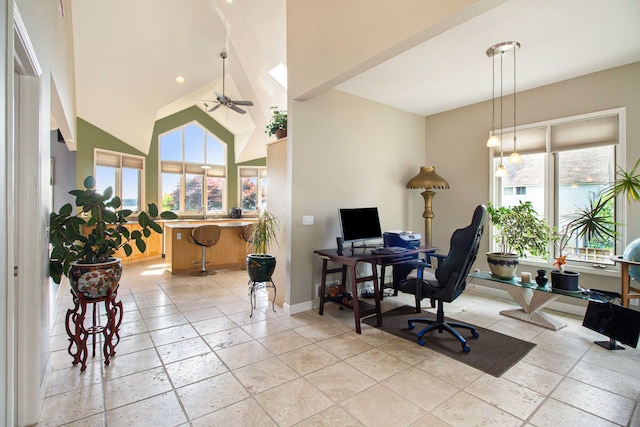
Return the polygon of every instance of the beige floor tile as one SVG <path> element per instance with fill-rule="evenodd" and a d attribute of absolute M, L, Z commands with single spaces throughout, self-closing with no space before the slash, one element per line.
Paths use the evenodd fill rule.
<path fill-rule="evenodd" d="M 181 424 L 187 422 L 187 418 L 179 403 L 179 402 L 173 390 L 159 395 L 110 410 L 106 414 L 108 426 L 134 426 L 138 425 L 159 426 L 176 426 Z"/>
<path fill-rule="evenodd" d="M 440 404 L 458 393 L 459 389 L 423 371 L 416 368 L 410 368 L 384 380 L 382 384 L 395 392 L 400 396 L 427 411 L 431 411 Z"/>
<path fill-rule="evenodd" d="M 146 320 L 157 317 L 180 314 L 178 307 L 172 304 L 168 304 L 160 306 L 141 309 L 140 310 L 141 317 Z"/>
<path fill-rule="evenodd" d="M 498 378 L 485 374 L 465 389 L 466 392 L 482 400 L 521 419 L 527 419 L 543 401 L 545 396 L 532 390 L 502 378 Z"/>
<path fill-rule="evenodd" d="M 305 376 L 306 379 L 320 390 L 327 396 L 335 402 L 341 402 L 352 397 L 358 393 L 377 384 L 375 380 L 349 365 L 343 362 L 338 362 L 327 367 L 311 373 Z"/>
<path fill-rule="evenodd" d="M 332 364 L 337 363 L 339 359 L 314 344 L 279 355 L 279 358 L 301 375 L 305 375 L 323 368 Z"/>
<path fill-rule="evenodd" d="M 199 418 L 195 419 L 192 423 L 193 427 L 229 426 L 258 427 L 268 427 L 277 425 L 270 417 L 262 407 L 259 406 L 253 398 L 249 398 Z"/>
<path fill-rule="evenodd" d="M 69 367 L 64 369 L 60 369 L 49 373 L 48 384 L 48 389 L 46 395 L 48 397 L 67 392 L 102 383 L 102 363 L 91 363 L 87 365 L 87 369 L 81 373 L 78 367 L 73 367 L 69 362 Z"/>
<path fill-rule="evenodd" d="M 411 365 L 413 365 L 424 360 L 435 352 L 427 347 L 421 346 L 416 342 L 414 342 L 401 338 L 397 338 L 378 347 L 378 349 L 394 356 L 402 360 Z"/>
<path fill-rule="evenodd" d="M 551 397 L 605 419 L 621 425 L 626 425 L 629 420 L 635 405 L 635 401 L 578 381 L 570 378 L 565 378 L 551 395 Z"/>
<path fill-rule="evenodd" d="M 311 344 L 309 340 L 294 331 L 286 329 L 282 332 L 273 334 L 260 339 L 258 341 L 273 353 L 276 354 L 282 354 L 305 346 Z"/>
<path fill-rule="evenodd" d="M 290 426 L 311 416 L 327 408 L 332 405 L 331 400 L 310 384 L 304 379 L 300 378 L 254 396 L 256 400 L 275 421 L 278 425 L 285 426 Z"/>
<path fill-rule="evenodd" d="M 447 427 L 451 425 L 439 419 L 432 414 L 428 414 L 423 417 L 411 425 L 411 427 Z"/>
<path fill-rule="evenodd" d="M 174 387 L 177 388 L 203 380 L 229 371 L 228 369 L 214 352 L 205 353 L 200 355 L 165 365 L 168 375 L 172 382 Z"/>
<path fill-rule="evenodd" d="M 536 346 L 522 359 L 526 362 L 539 367 L 565 376 L 573 367 L 577 363 L 578 359 L 571 357 L 565 355 L 541 346 Z"/>
<path fill-rule="evenodd" d="M 187 324 L 188 322 L 186 318 L 181 313 L 164 316 L 144 320 L 148 331 L 152 331 L 175 326 Z"/>
<path fill-rule="evenodd" d="M 373 348 L 374 347 L 363 340 L 358 339 L 348 334 L 341 334 L 322 341 L 317 342 L 317 345 L 340 359 L 345 359 L 360 354 Z"/>
<path fill-rule="evenodd" d="M 226 373 L 177 389 L 178 395 L 190 419 L 194 419 L 248 398 L 249 394 L 231 373 Z"/>
<path fill-rule="evenodd" d="M 613 371 L 623 373 L 634 377 L 640 379 L 640 349 L 636 349 L 626 346 L 626 350 L 622 351 L 608 351 L 597 345 L 592 345 L 582 359 L 583 361 L 610 369 Z"/>
<path fill-rule="evenodd" d="M 240 344 L 217 351 L 217 354 L 230 369 L 236 369 L 264 360 L 273 356 L 274 355 L 257 341 L 250 341 L 245 343 Z"/>
<path fill-rule="evenodd" d="M 253 337 L 257 339 L 282 332 L 287 330 L 287 327 L 278 322 L 274 319 L 268 319 L 258 322 L 252 323 L 242 326 L 242 329 Z"/>
<path fill-rule="evenodd" d="M 614 393 L 621 395 L 630 399 L 635 400 L 640 396 L 640 380 L 637 378 L 624 373 L 616 372 L 606 368 L 580 361 L 567 376 L 574 379 Z"/>
<path fill-rule="evenodd" d="M 206 320 L 216 318 L 224 315 L 220 310 L 215 307 L 211 306 L 212 307 L 208 307 L 195 310 L 190 310 L 183 313 L 185 317 L 189 322 L 194 323 L 202 320 Z"/>
<path fill-rule="evenodd" d="M 484 374 L 479 370 L 435 352 L 433 352 L 427 359 L 414 365 L 423 371 L 440 379 L 458 388 L 463 389 Z"/>
<path fill-rule="evenodd" d="M 161 357 L 163 362 L 166 364 L 191 357 L 210 352 L 210 348 L 201 337 L 197 337 L 178 342 L 157 347 L 157 350 Z"/>
<path fill-rule="evenodd" d="M 502 375 L 502 377 L 537 392 L 545 395 L 549 395 L 561 381 L 563 376 L 545 369 L 532 365 L 522 360 Z"/>
<path fill-rule="evenodd" d="M 333 324 L 322 322 L 317 322 L 295 328 L 294 330 L 301 335 L 313 342 L 316 342 L 327 339 L 342 333 L 342 331 L 336 328 Z"/>
<path fill-rule="evenodd" d="M 359 370 L 378 381 L 381 381 L 391 376 L 408 368 L 410 365 L 396 357 L 377 349 L 373 349 L 368 351 L 347 359 L 346 358 L 345 362 Z"/>
<path fill-rule="evenodd" d="M 122 355 L 118 354 L 110 359 L 110 365 L 104 367 L 104 376 L 105 380 L 121 377 L 153 368 L 160 367 L 161 365 L 161 361 L 155 349 L 152 348 Z"/>
<path fill-rule="evenodd" d="M 225 316 L 221 316 L 192 323 L 192 325 L 196 330 L 202 336 L 216 332 L 236 328 L 238 328 L 238 325 Z"/>
<path fill-rule="evenodd" d="M 113 379 L 109 380 L 104 383 L 105 405 L 106 409 L 109 410 L 135 402 L 160 394 L 171 391 L 172 387 L 166 374 L 163 368 L 155 368 L 123 377 Z"/>
<path fill-rule="evenodd" d="M 460 426 L 461 427 L 486 425 L 489 426 L 520 426 L 523 421 L 465 392 L 460 392 L 434 410 L 432 414 L 441 420 L 454 427 Z"/>
<path fill-rule="evenodd" d="M 118 356 L 146 349 L 153 348 L 154 344 L 149 333 L 141 333 L 143 334 L 138 334 L 127 337 L 121 338 L 115 349 Z"/>
<path fill-rule="evenodd" d="M 298 427 L 322 427 L 329 426 L 352 427 L 362 427 L 362 424 L 340 407 L 336 405 L 334 405 L 302 421 L 295 426 Z"/>
<path fill-rule="evenodd" d="M 539 427 L 565 427 L 570 426 L 593 427 L 611 427 L 616 426 L 616 424 L 569 405 L 553 399 L 548 399 L 530 419 L 530 424 Z"/>
<path fill-rule="evenodd" d="M 417 406 L 401 397 L 388 388 L 382 385 L 376 385 L 343 402 L 339 405 L 348 412 L 355 418 L 367 426 L 392 426 L 409 425 L 423 416 L 425 412 Z"/>
<path fill-rule="evenodd" d="M 42 410 L 42 415 L 38 426 L 57 426 L 86 418 L 104 411 L 102 384 L 96 384 L 80 389 L 73 390 L 68 392 L 45 398 Z"/>
<path fill-rule="evenodd" d="M 212 349 L 216 351 L 253 340 L 251 336 L 238 327 L 233 329 L 229 329 L 203 336 L 203 338 L 209 345 Z"/>
<path fill-rule="evenodd" d="M 160 346 L 196 337 L 198 335 L 194 328 L 189 324 L 176 326 L 149 332 L 155 346 Z"/>
<path fill-rule="evenodd" d="M 278 386 L 284 383 L 300 377 L 294 370 L 289 367 L 276 357 L 273 357 L 232 371 L 236 377 L 250 394 L 254 395 Z"/>

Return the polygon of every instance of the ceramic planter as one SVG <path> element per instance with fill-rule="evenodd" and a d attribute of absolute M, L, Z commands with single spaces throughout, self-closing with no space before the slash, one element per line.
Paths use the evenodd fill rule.
<path fill-rule="evenodd" d="M 276 266 L 276 257 L 268 254 L 248 254 L 246 260 L 246 268 L 251 281 L 256 282 L 265 282 L 270 280 Z"/>
<path fill-rule="evenodd" d="M 578 285 L 579 277 L 579 273 L 570 271 L 551 270 L 551 284 L 553 288 L 566 291 L 578 291 L 579 289 Z"/>
<path fill-rule="evenodd" d="M 497 252 L 489 252 L 487 255 L 487 261 L 492 275 L 497 278 L 510 280 L 514 278 L 519 262 L 519 256 L 516 254 L 505 254 Z"/>
<path fill-rule="evenodd" d="M 76 262 L 71 263 L 71 267 L 68 276 L 71 288 L 78 294 L 82 294 L 87 298 L 101 298 L 107 295 L 109 289 L 115 292 L 122 274 L 121 258 L 110 258 L 106 263 L 87 264 Z"/>

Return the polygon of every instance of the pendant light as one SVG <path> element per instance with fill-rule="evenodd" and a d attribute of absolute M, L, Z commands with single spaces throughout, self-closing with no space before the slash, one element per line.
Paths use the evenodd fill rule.
<path fill-rule="evenodd" d="M 495 108 L 493 106 L 492 125 L 492 135 L 487 142 L 487 147 L 495 147 L 500 146 L 500 164 L 495 173 L 495 177 L 503 177 L 507 176 L 507 171 L 503 164 L 504 153 L 503 150 L 503 88 L 504 84 L 503 73 L 503 56 L 512 49 L 514 52 L 514 59 L 513 63 L 514 75 L 514 138 L 513 136 L 514 149 L 509 161 L 514 164 L 521 161 L 520 157 L 516 149 L 516 70 L 515 53 L 516 49 L 520 47 L 520 43 L 513 41 L 507 41 L 491 46 L 486 52 L 487 56 L 493 59 L 492 67 L 493 81 L 495 82 L 495 56 L 500 55 L 500 136 L 499 141 L 496 141 L 494 125 Z M 495 84 L 493 82 L 492 91 L 492 104 L 495 105 L 495 98 L 494 94 Z"/>
<path fill-rule="evenodd" d="M 495 61 L 492 61 L 492 124 L 491 135 L 487 141 L 486 146 L 490 148 L 492 147 L 496 147 L 500 145 L 500 140 L 495 134 Z"/>

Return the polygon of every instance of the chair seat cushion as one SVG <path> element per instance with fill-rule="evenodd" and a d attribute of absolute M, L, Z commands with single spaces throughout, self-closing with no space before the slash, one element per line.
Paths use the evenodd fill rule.
<path fill-rule="evenodd" d="M 418 289 L 418 286 L 420 286 L 421 295 L 424 299 L 433 296 L 438 291 L 442 289 L 443 287 L 437 280 L 432 272 L 426 269 L 423 274 L 423 281 L 415 277 L 410 277 L 400 283 L 400 290 L 405 293 L 409 293 L 415 295 Z"/>

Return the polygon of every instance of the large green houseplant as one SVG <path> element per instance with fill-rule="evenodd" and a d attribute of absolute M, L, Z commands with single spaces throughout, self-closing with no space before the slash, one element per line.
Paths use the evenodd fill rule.
<path fill-rule="evenodd" d="M 278 244 L 277 235 L 279 228 L 279 222 L 277 217 L 271 213 L 265 210 L 258 217 L 257 221 L 252 224 L 252 230 L 248 242 L 250 254 L 247 257 L 246 261 L 247 269 L 250 279 L 254 282 L 265 282 L 270 280 L 276 265 L 276 257 L 268 253 L 270 246 L 274 243 Z"/>
<path fill-rule="evenodd" d="M 277 139 L 284 138 L 287 134 L 287 110 L 281 110 L 276 106 L 270 107 L 270 108 L 272 116 L 265 128 L 265 133 L 269 136 L 276 135 Z"/>
<path fill-rule="evenodd" d="M 122 209 L 120 197 L 114 195 L 110 186 L 101 194 L 95 190 L 95 180 L 92 175 L 84 179 L 84 189 L 71 190 L 69 193 L 76 197 L 75 203 L 79 210 L 73 208 L 71 204 L 66 204 L 60 208 L 59 212 L 50 212 L 50 247 L 49 274 L 55 283 L 60 283 L 63 274 L 69 278 L 72 287 L 77 286 L 77 280 L 86 281 L 89 276 L 82 278 L 82 273 L 78 276 L 73 268 L 82 266 L 108 264 L 114 268 L 113 273 L 91 273 L 95 276 L 102 274 L 102 280 L 119 278 L 120 260 L 112 256 L 121 248 L 128 257 L 133 251 L 131 244 L 134 244 L 140 252 L 146 252 L 146 243 L 144 239 L 150 236 L 152 232 L 162 233 L 162 227 L 154 221 L 159 216 L 163 219 L 175 219 L 178 215 L 168 211 L 159 213 L 156 204 L 149 204 L 148 211 L 139 211 L 137 221 L 142 229 L 130 231 L 125 225 L 133 212 L 128 209 Z M 105 296 L 107 289 L 103 287 L 87 289 L 86 295 L 93 297 Z"/>
<path fill-rule="evenodd" d="M 557 234 L 554 229 L 548 226 L 544 220 L 540 218 L 530 202 L 521 202 L 517 205 L 510 207 L 505 206 L 496 207 L 490 202 L 487 209 L 490 220 L 495 227 L 497 232 L 493 239 L 500 245 L 500 252 L 488 252 L 487 257 L 490 269 L 493 275 L 502 278 L 509 279 L 514 277 L 520 258 L 530 255 L 546 258 L 549 254 L 548 250 L 551 243 L 557 240 Z"/>

